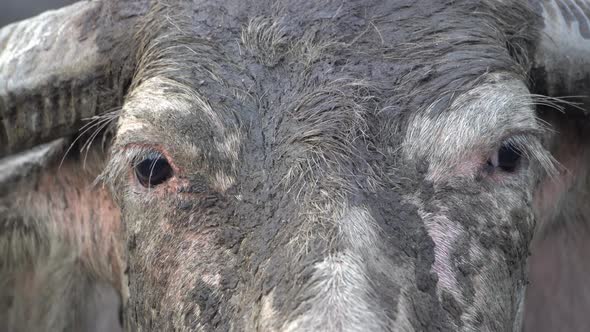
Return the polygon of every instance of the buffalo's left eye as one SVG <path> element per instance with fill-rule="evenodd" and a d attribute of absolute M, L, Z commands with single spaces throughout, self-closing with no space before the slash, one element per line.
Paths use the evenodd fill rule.
<path fill-rule="evenodd" d="M 166 181 L 172 176 L 173 172 L 172 168 L 166 158 L 159 154 L 151 154 L 144 159 L 137 162 L 134 167 L 135 174 L 141 185 L 147 188 L 156 186 Z"/>
<path fill-rule="evenodd" d="M 500 147 L 488 161 L 488 165 L 492 167 L 501 169 L 503 171 L 510 173 L 516 171 L 521 161 L 522 153 L 513 143 L 505 142 Z"/>

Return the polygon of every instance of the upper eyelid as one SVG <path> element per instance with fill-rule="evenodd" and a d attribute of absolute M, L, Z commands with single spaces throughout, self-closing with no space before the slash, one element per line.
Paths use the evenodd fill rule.
<path fill-rule="evenodd" d="M 516 147 L 518 147 L 525 156 L 528 156 L 531 149 L 542 147 L 541 140 L 541 132 L 534 130 L 521 130 L 516 132 L 503 135 L 499 139 L 495 140 L 495 144 L 488 147 L 490 153 L 497 151 L 501 146 L 507 143 L 512 144 Z"/>
<path fill-rule="evenodd" d="M 151 155 L 155 154 L 166 159 L 171 166 L 173 171 L 177 172 L 181 169 L 176 165 L 173 157 L 164 146 L 160 144 L 140 143 L 129 143 L 118 147 L 119 152 L 127 155 L 127 159 L 130 163 L 137 162 L 146 159 Z"/>
<path fill-rule="evenodd" d="M 536 142 L 541 143 L 542 139 L 551 129 L 543 125 L 535 124 L 534 126 L 530 126 L 517 128 L 512 128 L 502 132 L 500 135 L 496 135 L 491 142 L 495 142 L 493 146 L 488 146 L 489 149 L 494 150 L 500 147 L 501 144 L 509 141 L 518 140 L 525 143 L 531 143 Z M 528 144 L 524 144 L 523 148 L 527 148 Z M 521 143 L 515 142 L 518 146 Z"/>
<path fill-rule="evenodd" d="M 131 160 L 132 162 L 132 166 L 136 166 L 144 160 L 149 159 L 158 159 L 163 158 L 168 159 L 163 156 L 159 151 L 142 151 L 135 153 Z"/>

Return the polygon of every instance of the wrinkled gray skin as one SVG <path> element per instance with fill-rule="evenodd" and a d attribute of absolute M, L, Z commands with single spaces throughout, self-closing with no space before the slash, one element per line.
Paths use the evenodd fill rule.
<path fill-rule="evenodd" d="M 584 95 L 590 90 L 588 4 L 578 0 L 526 4 L 521 1 L 219 1 L 160 3 L 83 3 L 0 30 L 0 154 L 5 156 L 79 131 L 85 117 L 96 116 L 90 131 L 83 132 L 59 167 L 70 141 L 58 141 L 30 153 L 5 159 L 0 174 L 1 282 L 9 284 L 2 293 L 2 330 L 75 330 L 91 328 L 107 331 L 119 326 L 119 305 L 129 330 L 276 331 L 499 331 L 583 330 L 588 323 L 588 262 L 586 218 L 588 150 L 587 99 L 574 106 L 545 96 Z M 146 189 L 136 178 L 134 166 L 157 153 L 167 160 L 174 173 L 164 182 Z M 501 144 L 511 144 L 523 154 L 517 168 L 510 172 L 496 165 Z"/>

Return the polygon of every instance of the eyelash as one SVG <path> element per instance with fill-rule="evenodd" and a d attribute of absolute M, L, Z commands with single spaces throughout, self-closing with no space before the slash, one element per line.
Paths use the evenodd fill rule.
<path fill-rule="evenodd" d="M 542 170 L 548 174 L 554 174 L 556 169 L 556 162 L 550 154 L 541 143 L 538 135 L 532 134 L 519 134 L 507 138 L 502 141 L 501 145 L 496 148 L 490 155 L 486 161 L 484 168 L 488 172 L 500 171 L 508 175 L 516 173 L 527 163 L 532 163 L 537 164 Z M 498 160 L 492 160 L 495 154 L 499 154 L 503 148 L 505 150 L 501 152 L 509 154 L 502 157 L 511 158 L 515 157 L 519 160 L 504 160 L 504 168 Z M 516 152 L 517 156 L 511 155 L 512 152 Z"/>

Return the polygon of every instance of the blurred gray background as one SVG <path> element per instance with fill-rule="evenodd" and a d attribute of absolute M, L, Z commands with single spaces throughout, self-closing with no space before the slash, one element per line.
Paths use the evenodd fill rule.
<path fill-rule="evenodd" d="M 75 0 L 0 0 L 0 27 L 10 23 L 22 20 L 36 15 L 47 10 L 59 8 L 75 2 Z"/>

